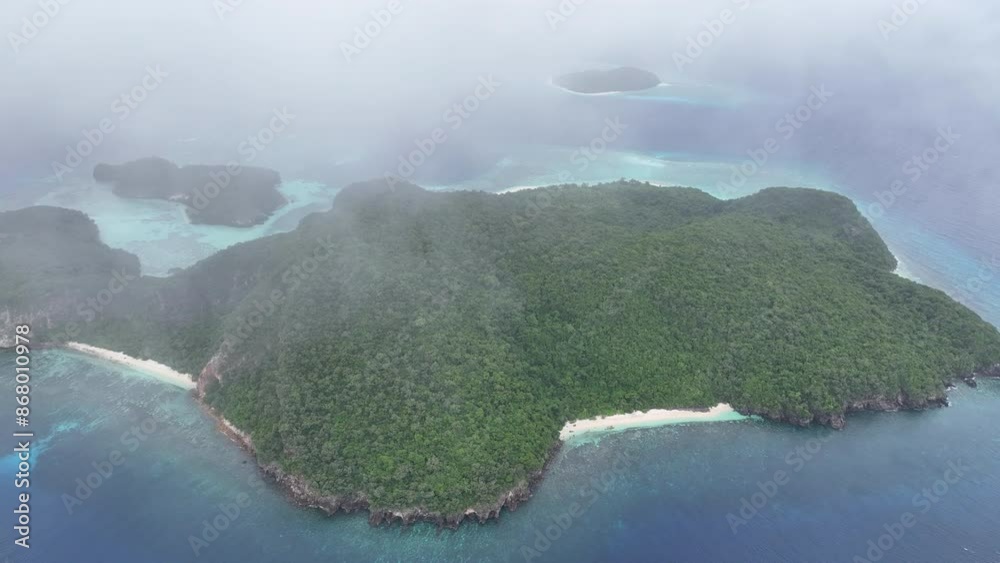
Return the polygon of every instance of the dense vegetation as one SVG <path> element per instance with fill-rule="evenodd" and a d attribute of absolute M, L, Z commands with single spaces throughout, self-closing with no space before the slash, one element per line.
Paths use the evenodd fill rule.
<path fill-rule="evenodd" d="M 94 178 L 100 182 L 113 184 L 116 195 L 129 198 L 152 198 L 185 203 L 190 220 L 194 223 L 247 227 L 262 223 L 276 210 L 286 204 L 285 197 L 276 189 L 281 183 L 280 175 L 275 171 L 259 167 L 192 165 L 182 167 L 161 158 L 151 157 L 119 165 L 100 164 L 95 167 Z"/>
<path fill-rule="evenodd" d="M 96 224 L 83 213 L 55 207 L 33 207 L 17 211 L 0 212 L 0 309 L 13 310 L 27 310 L 42 304 L 62 303 L 66 305 L 106 288 L 114 272 L 123 277 L 137 277 L 140 269 L 139 259 L 121 250 L 110 249 L 101 242 Z"/>
<path fill-rule="evenodd" d="M 553 83 L 559 86 L 575 92 L 589 94 L 617 92 L 638 91 L 653 88 L 661 84 L 659 77 L 648 71 L 630 67 L 622 67 L 609 70 L 590 70 L 562 75 L 554 78 Z"/>
<path fill-rule="evenodd" d="M 489 505 L 541 467 L 563 424 L 569 420 L 641 409 L 709 406 L 721 402 L 794 422 L 831 421 L 853 406 L 885 401 L 916 407 L 941 397 L 950 378 L 1000 362 L 1000 333 L 940 292 L 894 276 L 895 259 L 848 199 L 822 191 L 774 188 L 740 200 L 721 201 L 694 189 L 668 189 L 635 183 L 528 190 L 499 196 L 476 192 L 432 193 L 413 186 L 373 182 L 343 189 L 332 212 L 309 216 L 295 232 L 236 246 L 166 280 L 146 279 L 91 326 L 79 339 L 162 361 L 196 373 L 211 359 L 220 380 L 205 381 L 206 399 L 253 437 L 262 463 L 276 463 L 326 494 L 362 494 L 377 509 L 420 508 L 449 515 Z"/>

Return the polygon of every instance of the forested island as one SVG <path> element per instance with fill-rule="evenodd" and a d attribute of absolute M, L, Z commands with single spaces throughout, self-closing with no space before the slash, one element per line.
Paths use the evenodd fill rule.
<path fill-rule="evenodd" d="M 280 175 L 276 171 L 264 168 L 243 166 L 238 164 L 220 165 L 192 165 L 180 167 L 169 161 L 155 156 L 117 165 L 100 163 L 95 167 L 94 177 L 98 182 L 111 184 L 116 195 L 127 198 L 148 198 L 179 202 L 186 206 L 188 217 L 192 223 L 245 227 L 261 224 L 275 211 L 288 202 L 277 188 L 281 183 Z"/>
<path fill-rule="evenodd" d="M 97 298 L 102 291 L 112 296 L 110 287 L 120 294 L 129 283 L 139 280 L 140 264 L 138 257 L 124 251 L 110 248 L 101 242 L 97 226 L 89 217 L 78 211 L 54 207 L 38 206 L 15 211 L 0 212 L 0 326 L 7 330 L 0 332 L 0 347 L 9 347 L 14 339 L 13 325 L 22 322 L 49 328 L 49 341 L 64 341 L 79 334 L 86 319 L 97 314 L 87 303 L 88 297 L 98 307 Z M 72 326 L 78 327 L 75 334 L 67 335 L 64 330 Z"/>
<path fill-rule="evenodd" d="M 0 325 L 31 319 L 37 337 L 53 342 L 74 340 L 158 361 L 198 376 L 198 395 L 256 455 L 260 465 L 304 503 L 327 511 L 369 509 L 371 522 L 426 520 L 456 527 L 465 518 L 489 519 L 527 499 L 558 444 L 559 430 L 566 421 L 657 408 L 708 407 L 724 401 L 741 411 L 796 424 L 844 425 L 845 414 L 856 410 L 919 409 L 946 403 L 946 388 L 956 377 L 1000 375 L 1000 332 L 945 294 L 892 274 L 897 262 L 871 226 L 846 197 L 818 190 L 775 188 L 726 202 L 698 190 L 626 182 L 597 186 L 568 185 L 496 195 L 479 192 L 429 192 L 411 184 L 379 181 L 350 186 L 339 193 L 332 211 L 307 216 L 297 230 L 234 246 L 168 278 L 137 278 L 87 320 L 77 310 L 131 260 L 101 244 L 90 221 L 78 212 L 29 209 L 0 216 L 0 231 L 17 236 L 36 228 L 33 214 L 66 214 L 48 237 L 0 238 L 0 273 L 5 277 L 0 296 Z M 72 251 L 85 267 L 60 268 L 60 240 L 79 239 Z M 28 287 L 30 280 L 45 280 L 45 291 Z M 71 338 L 63 327 L 78 324 Z"/>
<path fill-rule="evenodd" d="M 553 84 L 577 93 L 592 94 L 639 91 L 649 89 L 660 85 L 661 81 L 657 75 L 651 72 L 631 67 L 622 67 L 609 70 L 590 70 L 562 75 L 553 78 Z"/>

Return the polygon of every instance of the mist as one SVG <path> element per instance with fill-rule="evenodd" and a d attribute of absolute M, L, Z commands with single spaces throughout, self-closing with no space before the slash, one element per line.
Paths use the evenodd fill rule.
<path fill-rule="evenodd" d="M 4 457 L 16 534 L 38 543 L 25 561 L 185 561 L 207 552 L 203 561 L 765 561 L 996 561 L 996 477 L 1000 472 L 995 418 L 1000 380 L 1000 2 L 976 0 L 3 0 L 0 14 L 0 360 L 17 380 L 8 387 L 18 447 Z"/>
<path fill-rule="evenodd" d="M 274 111 L 284 108 L 295 116 L 294 127 L 260 159 L 283 171 L 334 183 L 344 178 L 329 171 L 346 162 L 366 162 L 349 176 L 362 176 L 393 168 L 397 155 L 442 120 L 443 112 L 472 93 L 481 79 L 493 79 L 501 88 L 452 139 L 425 171 L 447 169 L 456 152 L 484 167 L 502 157 L 492 147 L 499 137 L 526 143 L 572 142 L 607 116 L 595 110 L 592 120 L 567 120 L 536 100 L 539 86 L 555 74 L 601 65 L 634 65 L 657 72 L 664 81 L 747 88 L 774 101 L 775 112 L 761 113 L 759 122 L 719 112 L 703 112 L 675 130 L 652 129 L 634 134 L 675 138 L 678 150 L 693 136 L 730 137 L 737 153 L 812 87 L 823 85 L 838 93 L 837 109 L 824 117 L 835 121 L 851 115 L 871 131 L 865 142 L 899 144 L 901 135 L 885 132 L 906 121 L 906 129 L 927 136 L 945 124 L 960 126 L 969 136 L 988 137 L 994 126 L 999 62 L 993 56 L 1000 41 L 1000 8 L 988 2 L 714 0 L 710 2 L 567 0 L 519 0 L 482 4 L 437 0 L 414 3 L 379 0 L 347 3 L 181 0 L 173 2 L 11 0 L 0 9 L 7 46 L 0 57 L 5 85 L 0 94 L 6 128 L 0 164 L 5 179 L 48 176 L 82 134 L 109 117 L 116 127 L 75 172 L 85 175 L 101 160 L 121 161 L 156 154 L 185 160 L 206 161 L 232 159 L 241 141 L 267 124 Z M 123 117 L 120 103 L 152 70 L 166 77 Z M 786 156 L 809 155 L 809 135 L 804 135 Z M 39 16 L 48 5 L 54 16 Z"/>

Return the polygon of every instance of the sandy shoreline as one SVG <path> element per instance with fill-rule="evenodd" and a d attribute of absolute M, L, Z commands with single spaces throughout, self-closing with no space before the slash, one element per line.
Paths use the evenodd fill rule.
<path fill-rule="evenodd" d="M 655 86 L 650 87 L 637 90 L 617 91 L 591 92 L 579 92 L 560 85 L 555 82 L 555 76 L 549 78 L 548 82 L 549 86 L 559 89 L 570 94 L 585 96 L 612 96 L 626 94 L 634 94 L 639 92 L 643 92 L 666 86 L 671 86 L 671 84 L 666 82 L 661 82 Z"/>
<path fill-rule="evenodd" d="M 515 186 L 507 188 L 497 192 L 495 192 L 497 195 L 502 194 L 518 192 L 519 191 L 537 189 L 545 186 L 537 185 L 530 185 L 528 186 Z"/>
<path fill-rule="evenodd" d="M 576 421 L 567 423 L 560 432 L 560 439 L 564 441 L 588 433 L 644 427 L 691 422 L 705 422 L 731 420 L 738 420 L 744 418 L 727 404 L 721 403 L 710 409 L 704 410 L 662 410 L 656 409 L 645 412 L 639 411 L 633 413 L 608 416 Z"/>
<path fill-rule="evenodd" d="M 151 360 L 140 360 L 119 352 L 112 351 L 81 343 L 69 342 L 65 346 L 70 349 L 115 363 L 127 366 L 151 375 L 164 382 L 186 389 L 194 389 L 196 385 L 189 375 L 178 372 L 167 366 Z"/>
<path fill-rule="evenodd" d="M 920 280 L 912 271 L 903 260 L 901 260 L 898 254 L 893 253 L 893 255 L 896 260 L 897 266 L 893 273 L 898 276 L 918 283 L 922 283 Z"/>
<path fill-rule="evenodd" d="M 496 195 L 519 192 L 519 191 L 530 190 L 553 187 L 565 185 L 567 182 L 550 184 L 528 185 L 509 187 L 493 193 Z M 669 188 L 684 187 L 679 184 L 650 181 L 642 181 L 653 186 Z M 593 186 L 604 184 L 615 183 L 620 179 L 610 178 L 604 180 L 585 182 L 584 183 Z"/>

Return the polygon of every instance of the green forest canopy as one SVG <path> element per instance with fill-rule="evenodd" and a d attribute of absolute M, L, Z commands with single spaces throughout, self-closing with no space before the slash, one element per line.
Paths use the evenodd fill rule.
<path fill-rule="evenodd" d="M 700 407 L 725 402 L 745 411 L 798 422 L 828 421 L 855 404 L 885 399 L 917 407 L 942 396 L 949 379 L 1000 362 L 1000 333 L 941 292 L 893 275 L 896 260 L 847 198 L 818 190 L 773 188 L 742 199 L 721 201 L 701 191 L 627 182 L 598 186 L 565 186 L 497 195 L 475 192 L 432 193 L 406 183 L 391 188 L 380 180 L 343 189 L 331 212 L 309 216 L 296 231 L 234 246 L 168 279 L 143 278 L 86 328 L 78 340 L 157 360 L 196 374 L 216 355 L 223 383 L 210 382 L 206 399 L 253 438 L 261 461 L 302 476 L 320 493 L 368 498 L 373 509 L 420 508 L 445 515 L 489 505 L 541 468 L 565 421 L 652 408 Z"/>

